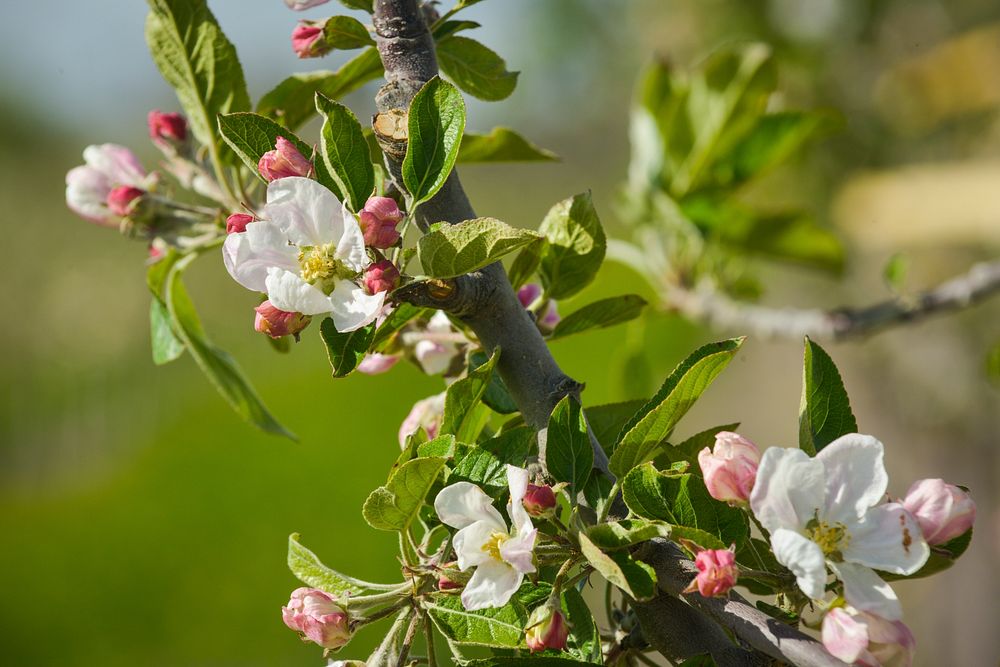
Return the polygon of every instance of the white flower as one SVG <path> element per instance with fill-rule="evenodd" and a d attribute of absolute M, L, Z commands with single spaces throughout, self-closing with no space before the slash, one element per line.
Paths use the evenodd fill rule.
<path fill-rule="evenodd" d="M 421 333 L 419 338 L 414 347 L 414 355 L 424 372 L 430 375 L 442 374 L 449 369 L 459 350 L 455 340 L 464 340 L 463 336 L 455 332 L 447 315 L 442 311 L 438 310 L 429 320 L 426 329 L 426 333 Z"/>
<path fill-rule="evenodd" d="M 231 234 L 226 238 L 223 250 L 225 265 L 234 279 L 246 288 L 259 292 L 266 292 L 271 303 L 278 309 L 308 315 L 331 315 L 336 329 L 341 332 L 353 331 L 375 320 L 384 304 L 385 292 L 369 296 L 356 281 L 369 262 L 359 225 L 329 190 L 314 180 L 298 177 L 288 177 L 271 182 L 267 190 L 267 203 L 261 221 L 249 223 L 245 232 Z"/>
<path fill-rule="evenodd" d="M 112 214 L 107 203 L 108 196 L 113 189 L 120 186 L 129 186 L 145 189 L 151 185 L 150 180 L 138 159 L 128 148 L 115 144 L 90 145 L 82 152 L 86 164 L 72 169 L 66 175 L 66 199 L 68 207 L 79 215 L 94 222 L 111 226 L 117 226 L 122 218 Z"/>
<path fill-rule="evenodd" d="M 491 498 L 477 486 L 467 482 L 459 482 L 442 489 L 434 501 L 435 510 L 443 523 L 458 529 L 453 541 L 460 571 L 477 568 L 461 594 L 464 609 L 473 610 L 501 606 L 507 603 L 520 586 L 525 574 L 535 571 L 532 554 L 537 532 L 522 504 L 530 476 L 526 470 L 508 464 L 507 473 L 510 495 L 507 511 L 513 523 L 513 531 L 509 530 L 499 511 L 493 507 Z"/>
<path fill-rule="evenodd" d="M 768 531 L 776 558 L 796 575 L 799 588 L 812 599 L 820 599 L 824 596 L 828 565 L 843 583 L 845 599 L 854 607 L 894 621 L 902 617 L 899 602 L 889 585 L 880 578 L 874 569 L 905 575 L 915 573 L 928 559 L 929 549 L 914 518 L 898 503 L 877 504 L 884 498 L 888 482 L 883 462 L 883 444 L 871 436 L 850 433 L 831 443 L 812 459 L 799 449 L 768 448 L 763 455 L 750 501 L 755 516 Z"/>

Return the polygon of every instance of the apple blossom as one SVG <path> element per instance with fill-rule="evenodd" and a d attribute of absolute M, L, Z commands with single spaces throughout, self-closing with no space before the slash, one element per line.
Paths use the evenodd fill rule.
<path fill-rule="evenodd" d="M 352 216 L 344 214 L 340 203 L 330 191 L 314 180 L 297 177 L 289 177 L 272 182 L 267 188 L 267 201 L 262 220 L 247 224 L 244 232 L 229 233 L 223 245 L 223 255 L 227 270 L 238 283 L 254 291 L 267 293 L 269 300 L 277 309 L 309 315 L 330 315 L 338 332 L 353 331 L 375 320 L 383 306 L 385 292 L 369 296 L 357 281 L 368 264 L 360 228 Z"/>
<path fill-rule="evenodd" d="M 915 519 L 898 503 L 881 503 L 889 481 L 883 463 L 883 444 L 870 435 L 847 434 L 830 443 L 812 459 L 800 449 L 770 448 L 764 452 L 750 500 L 753 513 L 769 534 L 776 559 L 796 575 L 798 586 L 809 598 L 820 599 L 824 596 L 828 564 L 844 587 L 844 596 L 853 607 L 893 620 L 901 618 L 900 604 L 890 586 L 876 574 L 875 569 L 905 575 L 914 574 L 926 561 L 930 552 Z"/>
<path fill-rule="evenodd" d="M 518 298 L 522 305 L 527 309 L 542 295 L 542 287 L 536 283 L 529 283 L 522 286 L 517 293 Z M 546 313 L 537 321 L 544 329 L 552 329 L 558 324 L 561 319 L 555 301 L 550 299 L 546 308 Z"/>
<path fill-rule="evenodd" d="M 128 186 L 139 189 L 148 189 L 154 177 L 147 175 L 137 157 L 127 148 L 115 144 L 90 145 L 82 153 L 86 164 L 72 169 L 66 174 L 66 199 L 68 207 L 82 217 L 93 222 L 107 226 L 118 226 L 120 222 L 120 215 L 115 213 L 109 208 L 108 199 L 113 190 L 121 186 Z"/>
<path fill-rule="evenodd" d="M 266 300 L 255 308 L 255 318 L 254 327 L 257 332 L 266 334 L 275 339 L 288 335 L 297 335 L 309 325 L 311 318 L 300 313 L 283 311 L 273 306 L 270 301 Z"/>
<path fill-rule="evenodd" d="M 246 225 L 254 221 L 254 217 L 252 215 L 240 213 L 234 213 L 227 217 L 226 224 L 226 230 L 227 234 L 246 232 Z"/>
<path fill-rule="evenodd" d="M 398 242 L 400 234 L 396 227 L 404 216 L 397 204 L 392 198 L 375 196 L 368 199 L 359 214 L 359 221 L 363 231 L 366 245 L 374 248 L 383 249 L 389 248 Z"/>
<path fill-rule="evenodd" d="M 717 500 L 734 504 L 744 504 L 748 502 L 755 481 L 760 458 L 760 451 L 752 442 L 736 433 L 724 431 L 717 434 L 714 449 L 705 448 L 698 454 L 698 460 L 706 486 L 711 496 Z"/>
<path fill-rule="evenodd" d="M 351 638 L 348 614 L 338 605 L 333 597 L 318 589 L 301 587 L 292 592 L 288 605 L 282 608 L 282 618 L 287 627 L 300 633 L 307 639 L 327 649 L 335 649 L 346 645 Z"/>
<path fill-rule="evenodd" d="M 290 177 L 307 177 L 312 174 L 313 168 L 311 161 L 301 154 L 294 144 L 283 137 L 277 136 L 275 144 L 275 149 L 264 153 L 258 162 L 258 169 L 262 177 L 269 182 Z"/>
<path fill-rule="evenodd" d="M 917 519 L 925 540 L 932 545 L 942 544 L 968 531 L 974 523 L 976 514 L 976 506 L 970 495 L 955 485 L 947 484 L 941 479 L 923 479 L 912 484 L 901 504 Z"/>
<path fill-rule="evenodd" d="M 823 617 L 821 635 L 824 646 L 833 656 L 848 663 L 871 667 L 909 667 L 912 663 L 916 640 L 907 626 L 899 620 L 891 621 L 873 614 L 859 611 L 850 607 L 835 607 Z"/>
<path fill-rule="evenodd" d="M 175 150 L 179 147 L 184 145 L 188 138 L 187 121 L 182 114 L 174 112 L 162 112 L 158 110 L 153 110 L 148 113 L 147 119 L 150 137 L 157 146 Z"/>
<path fill-rule="evenodd" d="M 333 49 L 324 42 L 324 22 L 310 21 L 300 21 L 291 33 L 291 41 L 293 50 L 300 59 L 324 56 Z"/>
<path fill-rule="evenodd" d="M 129 215 L 134 201 L 140 198 L 145 194 L 145 190 L 132 186 L 122 185 L 114 188 L 109 192 L 106 203 L 110 211 L 116 216 L 123 217 Z"/>
<path fill-rule="evenodd" d="M 455 341 L 455 333 L 447 314 L 439 310 L 428 321 L 425 335 L 414 345 L 414 355 L 421 368 L 429 375 L 434 375 L 446 372 L 452 365 L 455 358 L 459 353 L 459 348 Z"/>
<path fill-rule="evenodd" d="M 566 648 L 569 631 L 567 622 L 558 604 L 550 600 L 549 602 L 535 609 L 528 618 L 525 633 L 525 641 L 530 651 L 535 652 L 551 649 L 562 650 Z"/>
<path fill-rule="evenodd" d="M 370 265 L 366 270 L 364 274 L 364 284 L 369 294 L 376 294 L 380 292 L 388 292 L 394 289 L 399 285 L 400 279 L 400 272 L 390 260 L 381 260 Z"/>
<path fill-rule="evenodd" d="M 528 470 L 506 465 L 510 499 L 507 510 L 513 525 L 510 529 L 488 495 L 480 488 L 468 482 L 458 482 L 442 489 L 435 498 L 434 505 L 435 511 L 442 522 L 458 530 L 453 539 L 459 570 L 476 569 L 460 596 L 464 608 L 469 611 L 505 605 L 521 585 L 525 574 L 535 572 L 533 553 L 537 532 L 522 504 L 529 477 Z"/>
<path fill-rule="evenodd" d="M 536 517 L 540 517 L 552 513 L 557 503 L 556 496 L 551 486 L 546 484 L 538 485 L 529 483 L 522 502 L 529 515 Z"/>
<path fill-rule="evenodd" d="M 300 11 L 325 4 L 330 0 L 285 0 L 286 7 L 296 11 Z"/>
<path fill-rule="evenodd" d="M 442 421 L 444 408 L 445 392 L 417 401 L 401 425 L 398 434 L 399 447 L 404 447 L 407 438 L 422 427 L 430 438 L 436 437 Z"/>
<path fill-rule="evenodd" d="M 388 371 L 402 358 L 401 355 L 394 355 L 378 353 L 371 353 L 366 355 L 362 361 L 358 364 L 357 369 L 360 372 L 369 375 L 377 375 Z"/>
<path fill-rule="evenodd" d="M 736 584 L 738 577 L 738 567 L 736 562 L 734 549 L 707 549 L 698 552 L 695 557 L 695 565 L 699 572 L 684 592 L 692 592 L 696 590 L 704 597 L 711 597 L 724 596 Z"/>

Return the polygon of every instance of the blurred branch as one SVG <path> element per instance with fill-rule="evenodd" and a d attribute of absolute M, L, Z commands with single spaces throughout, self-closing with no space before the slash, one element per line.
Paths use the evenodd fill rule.
<path fill-rule="evenodd" d="M 813 338 L 839 341 L 866 336 L 884 329 L 920 321 L 932 315 L 967 308 L 1000 292 L 1000 260 L 975 264 L 967 273 L 951 279 L 934 288 L 912 295 L 902 296 L 864 307 L 843 307 L 832 310 L 781 308 L 753 305 L 730 298 L 708 283 L 692 288 L 670 285 L 666 292 L 666 307 L 694 320 L 719 328 L 752 332 L 767 337 Z"/>

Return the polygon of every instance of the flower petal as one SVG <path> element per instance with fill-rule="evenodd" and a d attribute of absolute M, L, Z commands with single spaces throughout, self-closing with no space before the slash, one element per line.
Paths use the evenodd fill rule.
<path fill-rule="evenodd" d="M 245 232 L 229 234 L 224 241 L 223 256 L 225 266 L 234 280 L 248 289 L 259 292 L 267 292 L 266 281 L 269 268 L 276 267 L 295 273 L 298 269 L 296 249 L 288 244 L 286 235 L 275 225 L 269 222 L 249 222 Z"/>
<path fill-rule="evenodd" d="M 798 587 L 812 599 L 823 599 L 827 575 L 824 555 L 819 546 L 814 542 L 794 531 L 785 529 L 778 529 L 771 535 L 771 543 L 776 559 L 791 570 L 796 575 Z"/>
<path fill-rule="evenodd" d="M 864 516 L 866 510 L 880 502 L 886 491 L 888 478 L 883 461 L 884 452 L 882 443 L 872 436 L 859 434 L 847 434 L 832 442 L 817 454 L 816 459 L 824 465 L 826 484 L 826 506 L 823 516 L 827 521 L 850 523 L 850 519 L 859 519 Z"/>
<path fill-rule="evenodd" d="M 495 559 L 491 559 L 478 567 L 465 587 L 461 595 L 462 603 L 466 610 L 472 611 L 485 608 L 502 606 L 506 604 L 521 585 L 524 575 L 508 565 Z"/>
<path fill-rule="evenodd" d="M 141 186 L 146 175 L 145 171 L 136 155 L 129 149 L 120 145 L 108 143 L 99 145 L 92 145 L 85 148 L 83 156 L 86 163 L 107 177 L 112 186 L 120 185 Z"/>
<path fill-rule="evenodd" d="M 278 224 L 296 246 L 317 246 L 329 243 L 339 244 L 344 232 L 344 224 L 340 203 L 332 192 L 314 180 L 301 177 L 288 177 L 275 180 L 268 185 L 267 200 L 263 217 Z"/>
<path fill-rule="evenodd" d="M 831 610 L 824 616 L 822 623 L 822 641 L 825 648 L 835 657 L 853 665 L 867 648 L 869 641 L 866 623 L 860 622 L 843 608 L 838 607 Z"/>
<path fill-rule="evenodd" d="M 844 584 L 844 596 L 848 604 L 861 611 L 867 611 L 891 621 L 900 620 L 902 616 L 901 606 L 892 588 L 871 569 L 862 565 L 845 562 L 830 564 L 835 574 Z"/>
<path fill-rule="evenodd" d="M 329 313 L 331 309 L 330 299 L 319 289 L 303 280 L 298 274 L 282 268 L 272 267 L 267 270 L 265 285 L 270 302 L 278 309 L 293 312 L 298 312 L 308 315 L 317 315 Z"/>
<path fill-rule="evenodd" d="M 513 525 L 517 533 L 532 529 L 532 524 L 530 518 L 522 503 L 530 478 L 527 470 L 508 464 L 506 470 L 510 495 L 507 510 Z"/>
<path fill-rule="evenodd" d="M 353 331 L 374 321 L 378 316 L 384 304 L 387 292 L 380 292 L 370 296 L 360 287 L 348 280 L 342 280 L 337 282 L 333 292 L 329 295 L 327 311 L 331 312 L 336 331 L 343 332 Z"/>
<path fill-rule="evenodd" d="M 90 166 L 76 166 L 66 174 L 66 201 L 69 208 L 79 215 L 93 222 L 102 223 L 117 226 L 119 221 L 113 219 L 109 222 L 110 212 L 106 203 L 107 197 L 111 189 L 109 180 L 103 173 Z"/>
<path fill-rule="evenodd" d="M 478 521 L 492 521 L 502 532 L 507 533 L 507 527 L 501 515 L 492 504 L 492 500 L 480 487 L 468 482 L 458 482 L 442 489 L 435 498 L 434 505 L 436 513 L 442 522 L 452 527 L 461 529 Z"/>
<path fill-rule="evenodd" d="M 823 464 L 809 458 L 802 450 L 773 447 L 767 449 L 763 454 L 750 500 L 752 510 L 761 523 L 772 535 L 779 529 L 783 528 L 795 531 L 801 530 L 823 504 Z"/>
<path fill-rule="evenodd" d="M 346 207 L 342 207 L 342 231 L 335 252 L 336 258 L 342 261 L 351 269 L 357 272 L 363 271 L 369 263 L 368 257 L 365 248 L 363 233 L 356 219 L 347 211 Z"/>
<path fill-rule="evenodd" d="M 499 526 L 491 519 L 483 519 L 466 526 L 456 533 L 453 540 L 453 545 L 457 558 L 459 570 L 464 571 L 471 567 L 478 566 L 493 559 L 489 552 L 483 548 L 497 531 L 506 535 L 506 526 Z"/>
<path fill-rule="evenodd" d="M 862 521 L 849 527 L 850 540 L 842 552 L 844 559 L 876 569 L 906 575 L 914 573 L 926 563 L 931 550 L 923 538 L 917 520 L 898 503 L 887 503 L 870 509 Z"/>
<path fill-rule="evenodd" d="M 531 573 L 536 571 L 533 559 L 533 550 L 537 536 L 537 529 L 533 528 L 529 520 L 526 527 L 519 528 L 517 535 L 500 544 L 500 553 L 503 560 L 522 573 Z"/>

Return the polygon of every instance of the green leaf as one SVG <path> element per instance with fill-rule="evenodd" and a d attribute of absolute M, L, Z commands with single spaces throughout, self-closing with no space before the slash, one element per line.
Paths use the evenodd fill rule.
<path fill-rule="evenodd" d="M 669 538 L 671 534 L 671 526 L 665 522 L 631 519 L 594 525 L 585 530 L 586 535 L 594 545 L 605 551 L 623 548 L 657 537 Z"/>
<path fill-rule="evenodd" d="M 617 489 L 614 488 L 614 484 L 610 478 L 602 474 L 592 474 L 583 490 L 584 496 L 587 506 L 591 508 L 597 515 L 601 515 L 604 511 L 605 504 L 613 500 L 611 492 L 617 493 Z"/>
<path fill-rule="evenodd" d="M 627 551 L 619 550 L 606 554 L 597 547 L 584 533 L 580 533 L 579 538 L 581 551 L 591 565 L 606 579 L 611 583 L 617 586 L 633 598 L 640 601 L 650 599 L 656 595 L 656 576 L 654 570 L 647 564 L 633 559 Z"/>
<path fill-rule="evenodd" d="M 482 399 L 483 403 L 496 413 L 504 415 L 516 413 L 518 408 L 501 377 L 497 373 L 493 373 Z M 469 369 L 476 369 L 489 361 L 487 356 L 481 349 L 469 354 Z"/>
<path fill-rule="evenodd" d="M 496 348 L 489 361 L 478 368 L 469 372 L 467 376 L 451 384 L 446 391 L 444 413 L 440 432 L 453 434 L 460 442 L 474 442 L 482 425 L 474 417 L 475 409 L 480 402 L 490 382 L 494 368 L 500 356 L 500 349 Z"/>
<path fill-rule="evenodd" d="M 518 427 L 481 443 L 469 451 L 454 468 L 449 479 L 449 483 L 456 481 L 467 481 L 481 487 L 491 496 L 505 491 L 508 487 L 506 464 L 523 466 L 533 447 L 535 438 L 533 430 L 527 427 Z"/>
<path fill-rule="evenodd" d="M 617 446 L 610 459 L 610 469 L 619 477 L 624 475 L 634 467 L 653 458 L 661 442 L 667 438 L 674 427 L 700 396 L 729 363 L 739 349 L 744 339 L 740 338 L 709 344 L 696 350 L 674 369 L 653 398 L 642 407 L 624 427 Z"/>
<path fill-rule="evenodd" d="M 373 0 L 338 0 L 341 4 L 350 9 L 365 11 L 372 15 L 373 11 Z"/>
<path fill-rule="evenodd" d="M 404 302 L 398 305 L 376 331 L 370 348 L 371 352 L 385 352 L 387 347 L 392 343 L 396 334 L 411 321 L 419 317 L 429 317 L 433 311 Z"/>
<path fill-rule="evenodd" d="M 350 332 L 338 332 L 332 319 L 328 317 L 322 321 L 320 328 L 321 336 L 326 347 L 334 378 L 345 377 L 355 370 L 366 354 L 373 339 L 375 331 L 374 323 Z"/>
<path fill-rule="evenodd" d="M 692 542 L 700 547 L 704 549 L 725 549 L 729 546 L 716 536 L 704 530 L 683 526 L 671 526 L 671 533 L 674 540 L 686 540 Z"/>
<path fill-rule="evenodd" d="M 542 222 L 539 230 L 548 240 L 541 258 L 540 273 L 547 296 L 556 299 L 565 299 L 579 292 L 593 280 L 604 258 L 606 250 L 606 237 L 588 192 L 576 195 L 557 204 L 550 210 Z"/>
<path fill-rule="evenodd" d="M 338 597 L 351 595 L 355 596 L 376 594 L 394 589 L 398 585 L 377 584 L 364 581 L 342 574 L 324 565 L 314 553 L 300 544 L 298 534 L 294 533 L 289 536 L 287 564 L 290 570 L 299 580 L 311 587 L 317 588 Z"/>
<path fill-rule="evenodd" d="M 155 364 L 160 365 L 168 363 L 176 359 L 182 355 L 185 349 L 183 342 L 175 335 L 170 322 L 170 316 L 165 305 L 157 298 L 152 298 L 150 305 L 150 318 L 152 357 Z"/>
<path fill-rule="evenodd" d="M 323 70 L 291 75 L 262 97 L 257 106 L 257 112 L 270 117 L 291 130 L 297 129 L 316 112 L 315 97 L 318 92 L 331 99 L 337 99 L 359 88 L 366 83 L 382 75 L 383 67 L 376 48 L 368 48 L 345 64 L 335 72 Z"/>
<path fill-rule="evenodd" d="M 733 543 L 741 545 L 750 534 L 747 519 L 743 511 L 711 498 L 701 479 L 691 474 L 680 474 L 657 471 L 652 463 L 646 463 L 631 470 L 622 481 L 623 500 L 632 512 L 646 519 L 664 521 L 675 527 L 695 528 L 707 532 L 726 546 Z M 672 533 L 673 540 L 684 536 L 675 529 Z"/>
<path fill-rule="evenodd" d="M 590 664 L 603 664 L 601 648 L 601 637 L 595 620 L 587 604 L 580 593 L 576 588 L 568 588 L 563 590 L 561 597 L 562 606 L 566 614 L 567 625 L 571 628 L 566 651 L 572 655 Z"/>
<path fill-rule="evenodd" d="M 196 362 L 221 395 L 242 418 L 264 431 L 285 436 L 294 440 L 295 436 L 278 422 L 266 408 L 235 362 L 227 353 L 213 345 L 205 336 L 204 330 L 181 280 L 182 271 L 198 256 L 193 253 L 177 260 L 172 265 L 163 283 L 163 300 L 175 325 L 175 333 L 189 351 Z"/>
<path fill-rule="evenodd" d="M 418 242 L 418 256 L 425 273 L 432 278 L 449 278 L 479 270 L 508 254 L 535 241 L 539 237 L 532 231 L 512 227 L 494 218 L 477 218 L 452 225 L 441 225 L 420 238 Z"/>
<path fill-rule="evenodd" d="M 218 119 L 219 129 L 224 140 L 257 178 L 266 182 L 259 172 L 258 165 L 260 158 L 267 152 L 275 149 L 275 144 L 278 137 L 282 137 L 291 142 L 302 155 L 309 159 L 313 154 L 313 149 L 288 129 L 261 115 L 249 112 L 241 112 L 232 114 L 220 115 Z"/>
<path fill-rule="evenodd" d="M 447 20 L 442 22 L 440 21 L 435 24 L 433 28 L 432 35 L 435 41 L 440 41 L 461 31 L 479 28 L 482 25 L 474 21 L 466 20 Z"/>
<path fill-rule="evenodd" d="M 450 458 L 454 456 L 458 447 L 458 442 L 457 444 L 453 435 L 445 435 L 439 436 L 430 441 L 419 444 L 416 449 L 417 456 L 422 457 L 437 457 Z M 394 475 L 395 469 L 390 474 L 390 478 Z"/>
<path fill-rule="evenodd" d="M 523 248 L 511 264 L 507 274 L 513 289 L 517 290 L 530 280 L 538 269 L 546 240 L 543 238 L 539 238 Z"/>
<path fill-rule="evenodd" d="M 505 61 L 497 54 L 476 40 L 460 36 L 450 36 L 437 42 L 437 55 L 440 68 L 460 89 L 477 98 L 488 101 L 498 101 L 509 97 L 516 86 L 519 73 L 507 71 Z"/>
<path fill-rule="evenodd" d="M 604 450 L 610 454 L 618 443 L 618 437 L 624 426 L 648 401 L 644 398 L 616 403 L 585 407 L 585 413 L 592 431 Z"/>
<path fill-rule="evenodd" d="M 407 150 L 402 166 L 403 183 L 413 199 L 411 209 L 434 196 L 446 181 L 455 164 L 465 126 L 466 113 L 464 101 L 456 87 L 436 77 L 426 83 L 411 101 L 408 118 L 408 141 Z"/>
<path fill-rule="evenodd" d="M 904 289 L 909 268 L 909 259 L 907 255 L 897 252 L 890 257 L 883 268 L 883 279 L 891 291 L 896 294 L 902 293 Z"/>
<path fill-rule="evenodd" d="M 327 19 L 323 27 L 323 39 L 326 44 L 334 49 L 340 49 L 347 50 L 360 48 L 376 44 L 361 21 L 349 16 L 332 16 Z"/>
<path fill-rule="evenodd" d="M 327 184 L 354 213 L 360 211 L 375 188 L 375 180 L 371 154 L 361 126 L 354 114 L 345 106 L 317 93 L 315 102 L 317 109 L 324 119 L 321 131 L 321 144 L 320 157 L 332 182 Z"/>
<path fill-rule="evenodd" d="M 548 422 L 543 455 L 547 472 L 557 481 L 569 483 L 571 490 L 570 497 L 575 498 L 584 488 L 593 468 L 594 462 L 594 454 L 589 436 L 587 423 L 579 403 L 573 396 L 564 396 L 553 410 Z"/>
<path fill-rule="evenodd" d="M 527 613 L 520 604 L 512 603 L 499 607 L 473 611 L 464 610 L 459 595 L 435 595 L 421 604 L 428 613 L 439 631 L 447 638 L 457 643 L 502 648 L 513 648 L 522 646 L 524 624 L 527 620 Z"/>
<path fill-rule="evenodd" d="M 418 513 L 428 493 L 445 464 L 445 459 L 438 457 L 426 457 L 414 459 L 403 464 L 396 470 L 385 486 L 380 487 L 370 494 L 363 507 L 363 517 L 373 528 L 390 531 L 405 531 Z"/>
<path fill-rule="evenodd" d="M 803 376 L 803 387 L 799 415 L 799 447 L 812 457 L 834 440 L 845 434 L 858 432 L 858 424 L 851 410 L 849 399 L 838 370 L 831 358 L 818 344 L 806 337 Z"/>
<path fill-rule="evenodd" d="M 204 0 L 148 0 L 150 9 L 145 28 L 146 40 L 154 60 L 163 77 L 175 90 L 193 133 L 199 142 L 210 147 L 217 147 L 216 128 L 216 115 L 246 110 L 251 107 L 245 80 L 234 46 L 225 36 Z"/>
<path fill-rule="evenodd" d="M 458 157 L 458 163 L 513 162 L 559 161 L 559 157 L 554 153 L 533 144 L 513 130 L 505 127 L 495 127 L 486 135 L 482 135 L 466 133 L 462 140 Z"/>
<path fill-rule="evenodd" d="M 559 321 L 550 337 L 551 340 L 561 338 L 593 329 L 605 328 L 626 322 L 638 317 L 647 303 L 641 296 L 630 294 L 600 300 L 587 305 L 568 315 Z"/>

